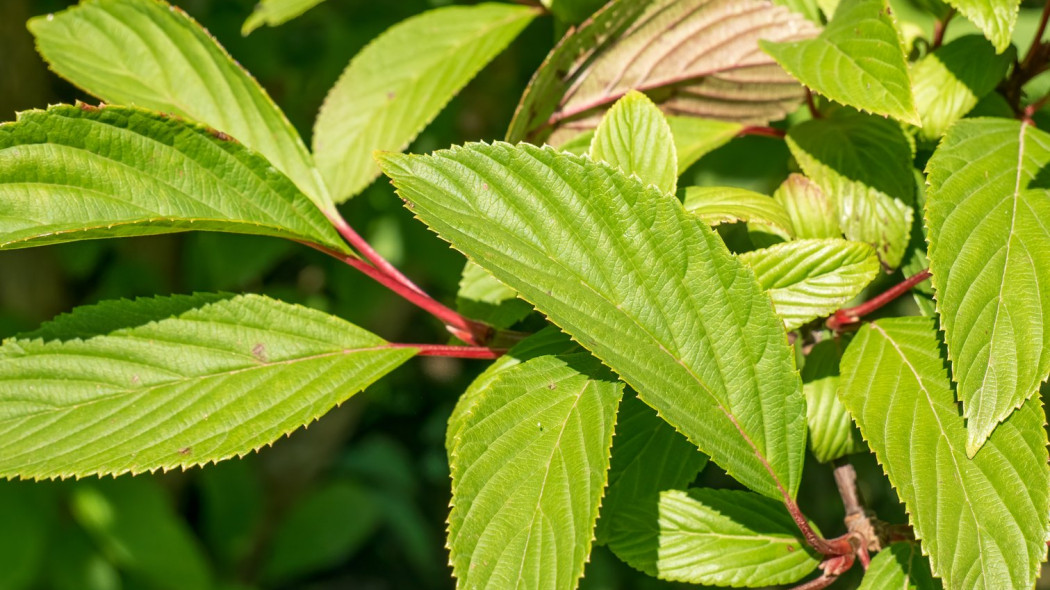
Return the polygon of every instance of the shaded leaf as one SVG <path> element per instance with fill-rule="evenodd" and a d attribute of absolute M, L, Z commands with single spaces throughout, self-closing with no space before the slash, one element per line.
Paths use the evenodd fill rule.
<path fill-rule="evenodd" d="M 636 176 L 644 182 L 655 186 L 665 193 L 674 194 L 677 186 L 677 168 L 678 162 L 671 130 L 659 109 L 645 95 L 631 90 L 608 111 L 597 128 L 590 147 L 590 157 L 597 161 L 603 161 L 619 169 L 626 174 Z"/>
<path fill-rule="evenodd" d="M 206 128 L 136 108 L 59 105 L 47 110 L 22 113 L 18 121 L 0 126 L 0 249 L 11 249 L 87 239 L 168 233 L 198 229 L 273 236 L 320 245 L 347 254 L 348 248 L 319 210 L 290 182 L 262 158 L 241 145 L 210 133 Z"/>
<path fill-rule="evenodd" d="M 1002 53 L 1009 47 L 1021 0 L 944 0 L 949 4 L 957 9 L 980 29 L 988 40 L 992 42 L 997 52 Z"/>
<path fill-rule="evenodd" d="M 526 302 L 517 298 L 516 292 L 500 282 L 484 269 L 469 260 L 464 267 L 456 297 L 456 310 L 466 317 L 482 321 L 497 328 L 508 328 L 529 315 L 534 308 Z"/>
<path fill-rule="evenodd" d="M 604 0 L 540 0 L 543 5 L 550 10 L 553 15 L 560 21 L 571 24 L 577 24 L 585 20 L 598 9 L 602 7 L 605 2 Z"/>
<path fill-rule="evenodd" d="M 326 0 L 260 0 L 242 26 L 241 33 L 246 36 L 263 25 L 275 27 L 295 18 Z"/>
<path fill-rule="evenodd" d="M 821 24 L 820 11 L 818 0 L 772 0 L 773 3 L 784 6 L 804 16 L 809 20 L 819 25 Z"/>
<path fill-rule="evenodd" d="M 328 314 L 254 295 L 197 295 L 101 303 L 60 317 L 33 333 L 6 340 L 0 348 L 0 476 L 36 479 L 149 471 L 194 466 L 246 454 L 318 418 L 412 356 L 415 349 L 391 347 L 380 338 Z"/>
<path fill-rule="evenodd" d="M 938 590 L 941 586 L 940 582 L 932 577 L 927 558 L 921 554 L 919 544 L 904 542 L 892 544 L 875 555 L 865 573 L 861 584 L 858 590 L 880 590 L 888 588 L 904 590 Z"/>
<path fill-rule="evenodd" d="M 799 530 L 782 504 L 750 492 L 704 488 L 685 491 L 665 491 L 647 501 L 634 504 L 623 515 L 624 524 L 618 529 L 608 544 L 616 555 L 633 567 L 660 579 L 698 584 L 726 586 L 762 586 L 795 582 L 813 571 L 819 563 L 819 558 L 800 537 Z"/>
<path fill-rule="evenodd" d="M 298 133 L 258 83 L 202 28 L 182 10 L 157 0 L 89 0 L 55 15 L 30 19 L 28 27 L 36 38 L 38 50 L 56 73 L 110 104 L 135 105 L 200 121 L 233 137 L 259 153 L 295 182 L 323 211 L 333 210 L 331 200 Z"/>
<path fill-rule="evenodd" d="M 750 271 L 727 251 L 719 236 L 687 214 L 675 199 L 601 164 L 548 148 L 502 144 L 473 144 L 428 156 L 382 155 L 381 164 L 415 214 L 438 233 L 526 299 L 621 375 L 644 401 L 743 484 L 776 499 L 793 495 L 799 482 L 804 442 L 804 406 L 791 354 L 779 319 Z"/>
<path fill-rule="evenodd" d="M 679 175 L 683 174 L 688 168 L 706 154 L 724 145 L 734 138 L 743 128 L 742 124 L 690 116 L 671 116 L 665 117 L 674 138 L 678 162 L 677 169 Z"/>
<path fill-rule="evenodd" d="M 929 557 L 934 575 L 942 578 L 948 590 L 998 590 L 1004 588 L 1032 588 L 1045 555 L 1050 505 L 1050 472 L 1043 410 L 1038 397 L 1030 401 L 997 428 L 980 453 L 971 460 L 966 455 L 967 434 L 952 393 L 934 322 L 928 318 L 883 319 L 863 326 L 843 356 L 840 396 L 909 512 L 911 525 Z M 943 492 L 950 485 L 952 493 Z"/>
<path fill-rule="evenodd" d="M 1050 372 L 1050 299 L 1045 294 L 1050 292 L 1050 191 L 1034 188 L 1050 161 L 1050 135 L 1017 121 L 997 119 L 963 120 L 951 129 L 929 162 L 926 218 L 932 279 L 952 369 L 967 422 L 967 453 L 972 457 L 997 425 L 1037 391 Z"/>
<path fill-rule="evenodd" d="M 788 43 L 778 43 L 765 39 L 761 46 L 786 70 L 810 89 L 836 102 L 876 114 L 889 116 L 916 125 L 921 124 L 914 102 L 906 59 L 894 19 L 885 0 L 853 0 L 836 10 L 834 16 L 818 38 Z"/>
<path fill-rule="evenodd" d="M 858 295 L 878 275 L 879 265 L 873 248 L 866 244 L 838 239 L 802 240 L 777 244 L 768 248 L 742 253 L 739 258 L 753 269 L 759 283 L 768 293 L 787 330 L 793 330 L 814 319 L 831 314 Z"/>
<path fill-rule="evenodd" d="M 793 234 L 800 239 L 842 238 L 842 232 L 839 226 L 838 214 L 835 200 L 824 192 L 810 179 L 800 174 L 792 173 L 777 189 L 773 195 L 774 200 L 782 206 L 790 220 Z"/>
<path fill-rule="evenodd" d="M 743 221 L 769 228 L 774 233 L 788 239 L 794 236 L 791 220 L 781 205 L 769 196 L 745 189 L 730 187 L 686 187 L 683 205 L 686 210 L 710 225 Z"/>
<path fill-rule="evenodd" d="M 840 358 L 837 341 L 823 341 L 815 344 L 807 356 L 801 373 L 807 405 L 808 441 L 810 450 L 818 461 L 829 462 L 853 453 L 864 452 L 866 448 L 849 415 L 837 397 Z"/>

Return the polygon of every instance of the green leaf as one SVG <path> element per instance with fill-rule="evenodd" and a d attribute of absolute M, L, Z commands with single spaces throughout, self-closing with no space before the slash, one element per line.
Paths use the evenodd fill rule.
<path fill-rule="evenodd" d="M 398 347 L 333 316 L 259 296 L 199 295 L 111 302 L 78 309 L 43 326 L 38 332 L 6 340 L 0 348 L 0 477 L 47 478 L 150 471 L 199 465 L 249 453 L 312 421 L 414 355 L 415 349 Z"/>
<path fill-rule="evenodd" d="M 689 116 L 672 116 L 665 118 L 671 130 L 675 145 L 678 160 L 677 169 L 678 175 L 682 174 L 693 164 L 706 154 L 724 145 L 737 136 L 744 126 L 739 123 Z"/>
<path fill-rule="evenodd" d="M 772 0 L 774 4 L 782 5 L 804 16 L 809 20 L 817 24 L 821 24 L 820 11 L 817 0 Z"/>
<path fill-rule="evenodd" d="M 616 0 L 560 41 L 537 72 L 522 98 L 506 139 L 510 141 L 530 140 L 558 145 L 569 135 L 597 125 L 603 111 L 632 89 L 647 93 L 668 114 L 688 115 L 744 123 L 763 124 L 783 117 L 799 104 L 804 96 L 795 81 L 758 49 L 758 40 L 791 41 L 815 36 L 819 29 L 801 15 L 763 0 L 738 0 L 731 2 L 716 0 Z"/>
<path fill-rule="evenodd" d="M 428 11 L 401 22 L 384 32 L 354 57 L 326 98 L 315 122 L 313 144 L 317 164 L 337 203 L 358 194 L 381 173 L 372 156 L 374 150 L 403 150 L 444 107 L 453 96 L 512 41 L 538 13 L 531 8 L 506 4 L 484 3 L 473 6 L 451 6 Z"/>
<path fill-rule="evenodd" d="M 624 523 L 608 544 L 616 555 L 633 567 L 660 579 L 698 584 L 755 587 L 795 582 L 815 570 L 820 558 L 801 538 L 797 527 L 782 504 L 750 492 L 704 488 L 685 491 L 665 491 L 645 502 L 637 503 L 623 514 Z"/>
<path fill-rule="evenodd" d="M 742 253 L 739 258 L 754 270 L 758 282 L 768 293 L 787 330 L 794 330 L 812 320 L 832 313 L 857 296 L 878 274 L 879 264 L 873 248 L 867 244 L 839 239 L 802 240 L 777 244 L 768 248 Z"/>
<path fill-rule="evenodd" d="M 848 239 L 868 243 L 875 247 L 884 266 L 894 268 L 899 265 L 907 247 L 913 216 L 914 182 L 911 145 L 898 124 L 886 119 L 845 110 L 841 110 L 828 117 L 812 120 L 790 128 L 787 137 L 788 146 L 802 169 L 826 194 L 834 198 L 841 228 Z"/>
<path fill-rule="evenodd" d="M 260 0 L 243 24 L 241 31 L 242 35 L 246 36 L 263 25 L 275 27 L 295 18 L 326 0 Z"/>
<path fill-rule="evenodd" d="M 428 156 L 382 155 L 381 164 L 413 211 L 435 231 L 514 290 L 619 373 L 651 407 L 740 482 L 777 500 L 794 494 L 799 482 L 804 443 L 804 406 L 790 348 L 770 302 L 745 266 L 729 253 L 717 234 L 685 212 L 675 199 L 601 164 L 546 147 L 473 144 Z"/>
<path fill-rule="evenodd" d="M 710 225 L 743 221 L 769 228 L 771 232 L 787 239 L 794 237 L 791 220 L 781 205 L 769 196 L 749 190 L 733 187 L 704 187 L 686 187 L 683 205 L 686 210 Z"/>
<path fill-rule="evenodd" d="M 583 21 L 598 9 L 605 3 L 604 0 L 539 0 L 543 5 L 550 10 L 553 15 L 560 21 L 564 23 L 577 24 Z"/>
<path fill-rule="evenodd" d="M 981 30 L 987 39 L 991 41 L 998 53 L 1004 52 L 1010 45 L 1013 31 L 1017 18 L 1020 0 L 946 0 L 948 4 L 954 7 Z"/>
<path fill-rule="evenodd" d="M 807 355 L 801 374 L 807 405 L 808 440 L 811 451 L 818 461 L 829 462 L 853 453 L 864 452 L 866 448 L 849 415 L 839 400 L 836 393 L 840 382 L 839 373 L 840 356 L 837 342 L 828 340 L 817 343 Z"/>
<path fill-rule="evenodd" d="M 1050 371 L 1050 299 L 1045 294 L 1050 292 L 1050 191 L 1035 188 L 1050 161 L 1050 136 L 1029 125 L 1002 119 L 967 119 L 953 126 L 929 162 L 926 214 L 932 281 L 958 392 L 967 420 L 967 454 L 973 456 L 996 426 L 1035 393 Z"/>
<path fill-rule="evenodd" d="M 922 124 L 914 103 L 905 55 L 893 16 L 885 0 L 853 0 L 837 9 L 832 20 L 818 38 L 788 43 L 777 43 L 770 39 L 764 39 L 760 46 L 786 70 L 810 89 L 836 102 L 876 114 L 889 116 L 916 125 Z"/>
<path fill-rule="evenodd" d="M 528 316 L 532 311 L 532 306 L 518 298 L 515 291 L 501 283 L 483 268 L 469 261 L 464 266 L 456 298 L 457 311 L 466 317 L 486 322 L 493 327 L 506 329 Z"/>
<path fill-rule="evenodd" d="M 28 26 L 36 38 L 38 50 L 56 73 L 110 104 L 135 105 L 200 121 L 231 136 L 261 154 L 295 183 L 325 212 L 334 208 L 306 148 L 295 129 L 258 83 L 202 28 L 182 10 L 157 0 L 89 0 L 58 14 L 30 19 Z"/>
<path fill-rule="evenodd" d="M 949 590 L 999 590 L 1005 588 L 1032 588 L 1046 553 L 1046 541 L 1050 534 L 1047 516 L 1050 506 L 1050 483 L 1044 413 L 1038 397 L 1031 400 L 998 427 L 980 453 L 971 460 L 966 455 L 967 434 L 952 393 L 934 322 L 927 318 L 892 318 L 864 325 L 843 355 L 840 399 L 852 415 L 910 514 L 911 525 L 929 557 L 934 575 L 942 578 Z"/>
<path fill-rule="evenodd" d="M 615 416 L 623 388 L 591 355 L 582 352 L 563 356 L 543 355 L 499 371 L 462 421 L 452 459 L 453 497 L 449 525 L 449 544 L 453 569 L 460 588 L 574 588 L 583 572 L 606 479 Z"/>
<path fill-rule="evenodd" d="M 674 140 L 669 125 L 661 112 L 645 95 L 631 90 L 608 111 L 598 126 L 590 147 L 590 157 L 597 161 L 604 161 L 628 175 L 633 175 L 669 194 L 674 194 L 677 187 L 677 159 Z"/>
<path fill-rule="evenodd" d="M 773 195 L 774 200 L 782 206 L 791 222 L 790 228 L 795 236 L 800 239 L 840 238 L 843 234 L 839 226 L 839 218 L 835 200 L 822 191 L 812 180 L 800 174 L 792 173 L 777 189 Z"/>
<path fill-rule="evenodd" d="M 875 555 L 864 575 L 863 580 L 858 590 L 882 590 L 888 588 L 903 590 L 940 590 L 941 584 L 931 576 L 928 559 L 921 554 L 918 544 L 906 542 L 892 544 Z"/>
<path fill-rule="evenodd" d="M 683 436 L 677 432 L 652 409 L 634 396 L 628 396 L 623 400 L 618 414 L 609 473 L 609 481 L 595 535 L 598 544 L 606 544 L 619 523 L 623 513 L 628 512 L 640 502 L 653 502 L 661 490 L 684 489 L 692 482 L 707 463 L 708 458 Z"/>
<path fill-rule="evenodd" d="M 13 249 L 87 239 L 168 233 L 191 230 L 221 231 L 273 236 L 320 245 L 344 254 L 350 251 L 326 219 L 295 186 L 264 159 L 238 143 L 195 124 L 136 108 L 122 107 L 97 108 L 82 104 L 78 107 L 63 105 L 22 113 L 17 122 L 0 125 L 0 249 Z"/>
<path fill-rule="evenodd" d="M 916 105 L 922 121 L 922 127 L 919 131 L 920 137 L 927 140 L 938 140 L 953 124 L 976 106 L 979 100 L 994 89 L 1015 59 L 1013 49 L 996 55 L 992 46 L 982 36 L 970 35 L 953 40 L 924 57 L 914 65 L 912 72 L 913 88 Z"/>

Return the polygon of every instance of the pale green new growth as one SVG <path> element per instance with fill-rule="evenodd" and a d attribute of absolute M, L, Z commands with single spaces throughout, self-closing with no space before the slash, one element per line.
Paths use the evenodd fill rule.
<path fill-rule="evenodd" d="M 263 25 L 274 27 L 282 24 L 297 17 L 326 0 L 259 0 L 253 11 L 245 21 L 241 30 L 242 35 L 247 35 Z"/>
<path fill-rule="evenodd" d="M 812 572 L 819 563 L 818 555 L 800 538 L 799 530 L 782 504 L 750 492 L 704 488 L 685 491 L 671 490 L 630 506 L 620 517 L 625 521 L 608 543 L 616 555 L 633 567 L 660 579 L 710 585 L 758 587 L 795 582 Z"/>
<path fill-rule="evenodd" d="M 885 115 L 916 125 L 922 124 L 914 103 L 906 59 L 894 19 L 886 0 L 853 0 L 839 8 L 818 38 L 790 43 L 776 43 L 764 39 L 760 45 L 786 70 L 810 89 L 836 102 L 876 114 Z"/>
<path fill-rule="evenodd" d="M 767 195 L 744 189 L 733 187 L 711 187 L 695 186 L 686 188 L 683 204 L 685 210 L 695 215 L 709 225 L 714 225 L 744 221 L 766 227 L 773 233 L 787 239 L 793 238 L 794 234 L 791 220 L 787 213 L 779 203 Z"/>
<path fill-rule="evenodd" d="M 794 235 L 799 239 L 841 238 L 843 233 L 839 225 L 839 218 L 835 199 L 826 194 L 810 179 L 800 174 L 792 173 L 777 189 L 773 195 L 774 200 L 781 205 L 789 218 Z"/>
<path fill-rule="evenodd" d="M 930 559 L 933 573 L 944 580 L 947 590 L 1000 590 L 1008 588 L 1031 588 L 1045 556 L 1050 508 L 1050 474 L 1043 408 L 1038 398 L 1030 400 L 997 428 L 978 455 L 968 460 L 966 450 L 968 436 L 951 389 L 933 320 L 913 317 L 881 320 L 863 327 L 848 348 L 842 360 L 840 399 L 850 412 L 908 510 L 912 526 Z"/>
<path fill-rule="evenodd" d="M 298 188 L 263 158 L 223 134 L 178 119 L 130 107 L 66 106 L 22 113 L 17 122 L 0 125 L 0 250 L 98 238 L 159 234 L 193 230 L 219 231 L 274 236 L 321 246 L 347 255 L 350 251 L 328 221 Z"/>
<path fill-rule="evenodd" d="M 0 348 L 0 477 L 45 478 L 131 473 L 189 467 L 245 455 L 317 419 L 414 355 L 415 349 L 390 347 L 383 339 L 328 314 L 254 295 L 198 295 L 102 303 L 62 316 L 33 333 L 6 340 Z"/>
<path fill-rule="evenodd" d="M 812 320 L 831 314 L 858 295 L 878 274 L 879 262 L 871 245 L 839 239 L 820 240 L 803 240 L 780 243 L 768 248 L 741 253 L 740 258 L 754 270 L 758 282 L 768 293 L 778 314 L 784 320 L 786 330 L 794 330 Z"/>
<path fill-rule="evenodd" d="M 939 590 L 942 585 L 932 577 L 927 558 L 921 554 L 919 545 L 911 542 L 900 542 L 892 544 L 873 557 L 858 590 L 883 590 L 887 589 L 904 590 Z"/>
<path fill-rule="evenodd" d="M 539 309 L 622 376 L 650 406 L 742 483 L 776 500 L 793 496 L 799 483 L 805 439 L 805 412 L 800 383 L 780 320 L 752 274 L 706 225 L 687 214 L 676 199 L 602 164 L 545 147 L 473 144 L 428 156 L 383 155 L 380 163 L 414 213 L 441 235 Z"/>
<path fill-rule="evenodd" d="M 499 371 L 484 387 L 483 392 L 460 418 L 451 460 L 453 484 L 452 510 L 449 519 L 449 546 L 458 588 L 529 589 L 575 588 L 589 554 L 594 525 L 606 479 L 615 418 L 623 386 L 589 354 L 580 352 L 561 356 L 543 355 Z"/>
<path fill-rule="evenodd" d="M 806 357 L 802 371 L 803 389 L 807 404 L 807 420 L 809 431 L 808 444 L 815 458 L 822 462 L 830 462 L 847 455 L 867 451 L 849 415 L 836 396 L 840 380 L 839 373 L 840 355 L 838 351 L 839 344 L 829 339 L 815 344 Z"/>
<path fill-rule="evenodd" d="M 314 126 L 313 148 L 317 164 L 336 202 L 341 202 L 357 194 L 380 174 L 372 155 L 375 150 L 402 151 L 463 86 L 508 45 L 538 13 L 532 8 L 505 4 L 487 3 L 473 6 L 453 6 L 432 10 L 398 23 L 379 36 L 354 57 L 326 98 Z"/>
<path fill-rule="evenodd" d="M 55 72 L 108 103 L 134 105 L 193 119 L 226 133 L 261 154 L 290 178 L 325 212 L 333 208 L 331 200 L 298 133 L 263 89 L 206 31 L 181 10 L 158 0 L 89 0 L 63 12 L 29 20 L 29 28 L 36 38 L 38 50 Z"/>
<path fill-rule="evenodd" d="M 680 176 L 693 164 L 706 154 L 724 145 L 737 136 L 744 126 L 739 123 L 689 116 L 672 116 L 665 117 L 674 138 L 677 160 L 677 172 Z"/>
<path fill-rule="evenodd" d="M 927 194 L 926 213 L 932 281 L 958 392 L 967 420 L 967 452 L 972 457 L 997 425 L 1034 394 L 1050 372 L 1050 221 L 1050 193 L 1045 189 L 1044 170 L 1050 162 L 1050 136 L 1029 125 L 1002 119 L 963 120 L 952 128 L 928 163 L 929 187 Z"/>
<path fill-rule="evenodd" d="M 982 31 L 987 39 L 993 43 L 998 53 L 1002 53 L 1009 47 L 1021 0 L 944 0 L 956 8 Z"/>
<path fill-rule="evenodd" d="M 636 176 L 644 182 L 655 186 L 666 194 L 674 194 L 677 187 L 678 165 L 674 139 L 669 126 L 660 110 L 645 95 L 631 90 L 608 111 L 597 128 L 590 147 L 590 155 L 593 160 L 605 162 L 627 174 Z"/>

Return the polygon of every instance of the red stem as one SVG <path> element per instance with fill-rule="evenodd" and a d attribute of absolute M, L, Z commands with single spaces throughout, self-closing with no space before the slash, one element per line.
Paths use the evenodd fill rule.
<path fill-rule="evenodd" d="M 390 348 L 418 348 L 417 356 L 431 356 L 451 358 L 476 359 L 494 359 L 506 354 L 507 349 L 502 349 L 482 347 L 424 344 L 390 343 Z"/>
<path fill-rule="evenodd" d="M 812 92 L 806 87 L 805 92 L 806 101 L 808 109 L 811 115 L 814 119 L 818 119 L 823 118 L 823 114 L 819 110 L 816 105 Z"/>
<path fill-rule="evenodd" d="M 820 590 L 827 587 L 837 579 L 837 576 L 823 575 L 810 581 L 794 587 L 790 590 Z"/>
<path fill-rule="evenodd" d="M 424 291 L 404 275 L 384 258 L 345 221 L 338 213 L 334 211 L 328 214 L 328 218 L 335 228 L 347 241 L 357 251 L 377 269 L 384 274 L 396 280 L 408 288 L 424 295 Z"/>
<path fill-rule="evenodd" d="M 744 126 L 737 134 L 738 137 L 748 136 L 749 135 L 762 136 L 783 139 L 786 135 L 786 131 L 768 126 Z"/>
<path fill-rule="evenodd" d="M 1027 70 L 1040 51 L 1041 41 L 1050 18 L 1050 0 L 1045 3 L 1031 46 L 1021 64 L 1021 68 Z"/>
<path fill-rule="evenodd" d="M 845 326 L 859 322 L 860 318 L 879 309 L 894 300 L 931 276 L 929 269 L 921 271 L 873 298 L 857 306 L 838 310 L 835 314 L 826 321 L 826 325 L 830 330 L 839 331 Z"/>
<path fill-rule="evenodd" d="M 934 27 L 934 34 L 931 46 L 934 50 L 940 47 L 943 43 L 945 33 L 949 22 L 955 14 L 955 9 L 950 7 L 944 18 L 936 21 Z"/>
<path fill-rule="evenodd" d="M 853 554 L 853 548 L 846 536 L 828 540 L 823 538 L 814 531 L 794 500 L 785 495 L 784 500 L 785 505 L 806 541 L 813 549 L 827 557 L 833 557 Z"/>

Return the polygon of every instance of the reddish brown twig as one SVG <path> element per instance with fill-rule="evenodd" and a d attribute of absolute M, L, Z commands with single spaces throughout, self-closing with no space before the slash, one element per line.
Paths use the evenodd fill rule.
<path fill-rule="evenodd" d="M 938 19 L 934 25 L 934 32 L 931 44 L 931 49 L 935 50 L 943 44 L 944 36 L 948 25 L 956 12 L 954 8 L 949 8 L 947 13 L 943 19 Z"/>
<path fill-rule="evenodd" d="M 742 137 L 752 135 L 783 139 L 786 135 L 786 131 L 768 126 L 745 126 L 737 133 L 737 137 Z"/>
<path fill-rule="evenodd" d="M 475 359 L 494 359 L 506 354 L 507 349 L 503 349 L 469 346 L 438 345 L 428 344 L 391 343 L 388 347 L 395 348 L 413 348 L 418 349 L 417 356 L 434 356 L 450 358 Z"/>
<path fill-rule="evenodd" d="M 929 269 L 924 269 L 875 297 L 857 306 L 838 310 L 825 322 L 828 328 L 835 331 L 839 331 L 844 327 L 859 322 L 862 317 L 879 309 L 894 300 L 931 276 Z"/>

